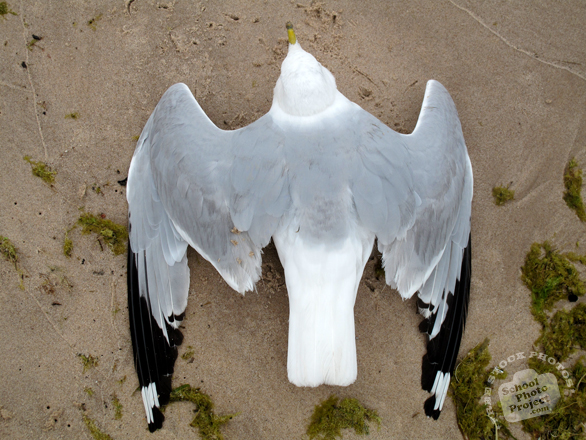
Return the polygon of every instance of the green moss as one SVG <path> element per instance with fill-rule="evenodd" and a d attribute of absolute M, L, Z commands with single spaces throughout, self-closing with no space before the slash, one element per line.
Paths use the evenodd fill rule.
<path fill-rule="evenodd" d="M 459 427 L 465 438 L 472 440 L 481 440 L 514 438 L 510 431 L 500 408 L 494 406 L 494 422 L 488 417 L 486 404 L 482 404 L 480 400 L 484 393 L 485 387 L 489 386 L 487 381 L 492 370 L 488 367 L 491 357 L 488 349 L 489 339 L 487 338 L 468 353 L 455 369 L 450 385 L 450 390 L 456 409 L 456 415 Z M 506 378 L 506 372 L 493 375 L 498 379 Z M 498 426 L 498 433 L 495 425 L 495 421 Z"/>
<path fill-rule="evenodd" d="M 541 416 L 528 419 L 522 421 L 524 431 L 529 433 L 534 439 L 551 440 L 573 440 L 584 439 L 586 420 L 586 368 L 581 357 L 569 371 L 573 386 L 568 387 L 556 367 L 536 360 L 536 358 L 532 358 L 529 366 L 541 374 L 548 372 L 557 374 L 561 397 L 551 413 Z"/>
<path fill-rule="evenodd" d="M 91 355 L 77 354 L 80 359 L 83 365 L 83 373 L 90 369 L 98 366 L 98 362 L 99 362 L 98 358 Z"/>
<path fill-rule="evenodd" d="M 545 353 L 561 362 L 565 360 L 579 348 L 586 349 L 586 304 L 581 304 L 577 305 L 569 311 L 562 310 L 558 311 L 544 327 L 542 334 L 536 343 L 542 346 Z"/>
<path fill-rule="evenodd" d="M 8 2 L 3 1 L 1 2 L 0 3 L 0 16 L 1 16 L 5 19 L 6 19 L 5 15 L 9 14 L 16 15 L 14 16 L 18 15 L 13 11 L 10 8 L 7 3 Z"/>
<path fill-rule="evenodd" d="M 82 233 L 84 234 L 95 233 L 104 240 L 115 255 L 119 255 L 125 253 L 126 249 L 126 243 L 128 239 L 128 233 L 126 227 L 115 223 L 110 220 L 95 216 L 89 213 L 84 213 L 79 218 L 77 222 L 78 225 L 82 226 Z"/>
<path fill-rule="evenodd" d="M 73 249 L 73 243 L 68 234 L 71 230 L 70 228 L 65 234 L 64 242 L 63 247 L 63 252 L 65 256 L 70 257 Z"/>
<path fill-rule="evenodd" d="M 578 272 L 566 254 L 561 254 L 547 242 L 541 243 L 534 243 L 527 255 L 522 269 L 522 280 L 530 290 L 532 294 L 532 312 L 536 319 L 543 325 L 548 321 L 544 311 L 550 310 L 556 302 L 571 295 L 582 296 L 586 291 L 584 283 L 580 280 Z"/>
<path fill-rule="evenodd" d="M 584 255 L 580 255 L 573 252 L 567 252 L 563 255 L 573 262 L 578 262 L 586 266 L 586 256 Z M 578 248 L 578 243 L 577 246 Z"/>
<path fill-rule="evenodd" d="M 116 395 L 114 394 L 112 398 L 112 401 L 115 412 L 114 418 L 119 421 L 122 417 L 122 412 L 123 406 L 120 402 Z"/>
<path fill-rule="evenodd" d="M 18 266 L 19 258 L 16 249 L 10 240 L 6 237 L 0 235 L 0 254 L 8 261 L 13 264 L 18 275 L 19 279 L 19 288 L 24 291 L 24 273 Z"/>
<path fill-rule="evenodd" d="M 50 185 L 54 183 L 57 172 L 52 170 L 52 168 L 43 162 L 38 162 L 32 161 L 29 156 L 24 156 L 24 160 L 30 164 L 32 168 L 32 174 L 37 177 L 41 178 L 44 182 Z"/>
<path fill-rule="evenodd" d="M 582 179 L 582 169 L 578 167 L 578 164 L 575 159 L 571 159 L 568 164 L 564 173 L 564 185 L 566 189 L 563 198 L 569 208 L 575 211 L 578 217 L 582 222 L 586 221 L 586 211 L 585 211 L 581 195 Z"/>
<path fill-rule="evenodd" d="M 197 388 L 193 388 L 188 384 L 184 384 L 174 389 L 171 393 L 170 398 L 170 402 L 185 401 L 190 401 L 196 405 L 196 411 L 195 416 L 190 426 L 198 429 L 200 436 L 203 440 L 223 440 L 224 438 L 220 430 L 221 426 L 225 424 L 238 414 L 233 414 L 222 416 L 218 416 L 214 414 L 214 405 L 211 399 L 207 394 L 203 393 Z"/>
<path fill-rule="evenodd" d="M 339 402 L 339 398 L 333 395 L 318 405 L 316 405 L 306 432 L 310 439 L 329 440 L 333 440 L 337 437 L 342 438 L 341 429 L 354 429 L 355 433 L 359 435 L 369 435 L 369 426 L 366 422 L 375 422 L 380 429 L 381 420 L 376 411 L 365 408 L 357 399 L 351 398 L 344 398 Z"/>
<path fill-rule="evenodd" d="M 502 205 L 509 201 L 514 199 L 514 191 L 509 189 L 509 187 L 499 187 L 501 186 L 492 188 L 492 194 L 494 199 L 494 203 L 498 206 Z"/>
<path fill-rule="evenodd" d="M 104 433 L 96 426 L 95 422 L 84 414 L 83 416 L 83 420 L 93 438 L 96 440 L 113 440 L 112 437 L 107 434 Z"/>
<path fill-rule="evenodd" d="M 65 114 L 65 119 L 71 119 L 75 120 L 79 118 L 79 116 L 80 116 L 78 112 L 73 112 L 66 115 Z"/>
<path fill-rule="evenodd" d="M 140 137 L 139 135 L 136 135 L 131 138 L 133 141 L 138 141 Z"/>
<path fill-rule="evenodd" d="M 91 19 L 87 22 L 87 24 L 92 30 L 96 31 L 97 29 L 97 22 L 102 19 L 102 14 L 99 14 L 99 15 Z"/>
<path fill-rule="evenodd" d="M 522 420 L 523 429 L 536 439 L 551 440 L 556 439 L 571 440 L 584 438 L 586 422 L 586 369 L 581 358 L 572 367 L 568 367 L 569 376 L 564 377 L 556 364 L 566 361 L 578 348 L 586 349 L 586 304 L 580 303 L 568 311 L 563 309 L 558 311 L 550 318 L 545 315 L 544 310 L 550 310 L 558 301 L 566 296 L 576 295 L 573 300 L 584 293 L 584 286 L 572 262 L 586 263 L 586 257 L 570 252 L 561 255 L 546 242 L 542 245 L 534 244 L 526 258 L 526 265 L 522 268 L 524 281 L 531 291 L 534 304 L 532 310 L 537 321 L 542 324 L 542 333 L 533 345 L 548 358 L 554 358 L 558 361 L 553 365 L 536 357 L 528 358 L 528 366 L 540 374 L 551 373 L 557 376 L 561 397 L 552 412 L 543 416 Z"/>
<path fill-rule="evenodd" d="M 92 397 L 94 394 L 94 392 L 92 388 L 90 387 L 86 387 L 85 386 L 84 391 L 89 397 Z"/>
<path fill-rule="evenodd" d="M 10 240 L 6 237 L 0 236 L 0 252 L 6 260 L 13 264 L 18 271 L 18 257 L 16 249 Z"/>
<path fill-rule="evenodd" d="M 188 349 L 186 352 L 182 354 L 181 358 L 185 360 L 189 360 L 194 354 L 195 353 L 192 346 L 187 346 L 187 350 Z"/>
<path fill-rule="evenodd" d="M 42 37 L 36 37 L 34 38 L 28 42 L 26 46 L 29 51 L 33 51 L 33 49 L 37 43 L 41 40 L 42 40 Z M 45 108 L 46 111 L 46 105 L 44 108 Z"/>
<path fill-rule="evenodd" d="M 119 380 L 117 381 L 119 385 L 123 385 L 127 379 L 127 376 L 126 375 L 124 376 Z"/>

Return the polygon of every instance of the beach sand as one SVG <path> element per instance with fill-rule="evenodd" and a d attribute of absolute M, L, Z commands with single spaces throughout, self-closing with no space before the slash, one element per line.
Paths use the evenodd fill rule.
<path fill-rule="evenodd" d="M 12 264 L 0 260 L 0 437 L 4 439 L 91 439 L 84 415 L 115 440 L 199 438 L 190 424 L 193 406 L 185 402 L 168 407 L 163 430 L 149 434 L 132 359 L 126 295 L 126 256 L 115 256 L 93 235 L 81 235 L 79 228 L 69 232 L 74 248 L 70 259 L 63 255 L 64 236 L 83 210 L 126 225 L 126 190 L 116 182 L 126 177 L 137 137 L 164 91 L 174 83 L 185 82 L 214 123 L 225 130 L 250 124 L 270 109 L 274 85 L 287 50 L 285 21 L 293 21 L 300 44 L 335 75 L 339 91 L 391 127 L 406 134 L 415 127 L 427 79 L 438 79 L 450 92 L 458 109 L 475 176 L 472 222 L 473 274 L 469 314 L 460 357 L 488 336 L 495 363 L 515 353 L 531 351 L 540 329 L 529 311 L 530 295 L 520 279 L 520 267 L 532 243 L 550 240 L 562 251 L 585 245 L 585 227 L 563 201 L 563 171 L 571 157 L 586 165 L 586 7 L 583 2 L 417 1 L 323 2 L 140 0 L 82 1 L 8 1 L 13 12 L 0 20 L 0 235 L 10 238 L 18 250 L 25 290 Z M 382 428 L 371 427 L 371 439 L 460 439 L 453 401 L 448 397 L 438 422 L 425 418 L 422 404 L 429 395 L 420 388 L 421 359 L 426 350 L 414 299 L 407 301 L 374 277 L 374 261 L 368 262 L 355 306 L 359 379 L 349 387 L 296 388 L 286 378 L 288 303 L 283 273 L 274 246 L 265 250 L 262 281 L 244 297 L 231 290 L 214 269 L 191 249 L 188 254 L 191 273 L 190 298 L 182 331 L 185 337 L 179 355 L 192 351 L 194 361 L 177 359 L 173 385 L 188 383 L 211 395 L 219 414 L 240 412 L 223 430 L 226 439 L 302 439 L 314 406 L 329 396 L 354 397 L 380 414 Z M 58 173 L 52 187 L 33 175 L 23 156 L 48 163 Z M 511 184 L 516 199 L 499 208 L 493 203 L 492 187 Z M 84 371 L 79 354 L 98 358 L 98 366 Z M 115 419 L 114 396 L 122 405 L 122 418 Z M 351 432 L 344 432 L 344 439 L 358 438 Z M 32 46 L 33 34 L 42 38 Z"/>

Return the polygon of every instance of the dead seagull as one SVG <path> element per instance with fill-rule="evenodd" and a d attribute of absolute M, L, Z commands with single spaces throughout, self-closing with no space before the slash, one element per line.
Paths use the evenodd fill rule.
<path fill-rule="evenodd" d="M 166 91 L 142 130 L 130 167 L 127 185 L 129 212 L 128 294 L 132 344 L 149 430 L 161 428 L 164 417 L 159 408 L 169 402 L 172 374 L 182 336 L 178 329 L 186 309 L 190 276 L 186 254 L 188 244 L 215 267 L 230 287 L 242 294 L 253 289 L 261 276 L 261 250 L 273 239 L 284 269 L 290 306 L 287 371 L 289 380 L 297 386 L 350 385 L 357 379 L 357 366 L 353 309 L 359 283 L 376 239 L 383 258 L 386 280 L 406 300 L 418 292 L 420 313 L 426 318 L 423 329 L 428 335 L 427 353 L 423 358 L 422 387 L 433 395 L 424 404 L 426 414 L 437 420 L 445 399 L 461 341 L 469 299 L 471 259 L 470 226 L 473 175 L 455 105 L 446 89 L 437 81 L 428 81 L 419 119 L 412 135 L 398 134 L 338 92 L 334 76 L 298 44 L 292 25 L 288 23 L 289 48 L 276 84 L 271 111 L 249 126 L 233 131 L 220 130 L 208 118 L 186 85 L 177 83 Z"/>

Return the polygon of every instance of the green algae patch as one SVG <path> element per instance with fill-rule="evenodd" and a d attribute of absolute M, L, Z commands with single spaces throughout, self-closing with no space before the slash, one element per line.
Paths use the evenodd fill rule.
<path fill-rule="evenodd" d="M 24 273 L 18 265 L 19 260 L 17 251 L 11 241 L 6 237 L 0 235 L 0 254 L 5 259 L 14 265 L 14 266 L 19 278 L 19 288 L 24 291 Z"/>
<path fill-rule="evenodd" d="M 473 440 L 486 440 L 515 438 L 510 431 L 501 409 L 496 406 L 491 419 L 487 413 L 487 404 L 482 404 L 480 400 L 489 384 L 488 379 L 491 374 L 497 379 L 505 379 L 507 374 L 499 369 L 497 374 L 488 367 L 491 357 L 488 348 L 490 339 L 486 338 L 483 342 L 472 349 L 456 367 L 450 385 L 450 392 L 456 408 L 456 415 L 459 428 L 466 439 Z"/>
<path fill-rule="evenodd" d="M 530 434 L 534 439 L 553 440 L 575 440 L 584 439 L 586 420 L 586 367 L 583 362 L 583 358 L 579 359 L 569 371 L 570 380 L 563 379 L 555 365 L 551 365 L 532 358 L 528 365 L 540 374 L 548 372 L 555 374 L 558 378 L 561 397 L 551 413 L 542 416 L 530 418 L 522 421 L 524 431 Z M 538 362 L 542 366 L 536 365 Z"/>
<path fill-rule="evenodd" d="M 120 255 L 126 252 L 126 243 L 128 239 L 128 231 L 125 227 L 105 218 L 101 216 L 97 217 L 89 213 L 84 213 L 78 219 L 77 224 L 82 227 L 82 233 L 85 234 L 96 233 L 99 237 L 103 239 L 114 254 L 115 255 Z"/>
<path fill-rule="evenodd" d="M 30 164 L 32 168 L 32 174 L 37 177 L 41 178 L 44 182 L 50 185 L 54 183 L 57 172 L 53 170 L 50 166 L 45 163 L 40 161 L 36 162 L 31 160 L 30 156 L 24 156 L 24 160 Z"/>
<path fill-rule="evenodd" d="M 113 438 L 99 429 L 93 420 L 88 417 L 84 414 L 83 417 L 83 421 L 88 429 L 92 437 L 96 440 L 113 440 Z"/>
<path fill-rule="evenodd" d="M 0 16 L 1 16 L 5 19 L 7 14 L 17 15 L 18 14 L 13 11 L 12 11 L 7 3 L 8 2 L 3 1 L 1 2 L 0 3 Z"/>
<path fill-rule="evenodd" d="M 72 240 L 68 237 L 68 234 L 66 234 L 64 241 L 63 248 L 63 252 L 65 256 L 70 257 L 73 249 L 73 244 Z"/>
<path fill-rule="evenodd" d="M 77 120 L 80 116 L 78 112 L 73 112 L 65 115 L 65 119 L 68 119 Z"/>
<path fill-rule="evenodd" d="M 73 243 L 69 236 L 69 234 L 76 226 L 74 225 L 65 232 L 65 234 L 63 246 L 63 254 L 68 257 L 72 257 L 71 256 L 73 249 Z"/>
<path fill-rule="evenodd" d="M 527 256 L 526 264 L 522 269 L 525 283 L 530 288 L 534 305 L 532 309 L 535 319 L 542 324 L 541 336 L 533 343 L 537 350 L 541 351 L 540 356 L 528 358 L 528 366 L 540 374 L 551 373 L 557 377 L 561 397 L 551 413 L 523 420 L 523 430 L 528 433 L 535 439 L 561 439 L 566 440 L 583 439 L 586 428 L 586 367 L 582 358 L 578 359 L 572 367 L 565 368 L 563 364 L 578 349 L 586 350 L 586 304 L 581 303 L 569 310 L 560 309 L 551 318 L 545 315 L 544 310 L 549 310 L 560 300 L 567 296 L 570 301 L 575 302 L 584 292 L 584 285 L 572 262 L 586 263 L 586 257 L 570 252 L 563 254 L 555 251 L 547 242 L 541 245 L 533 244 Z M 548 361 L 555 358 L 553 365 Z M 535 297 L 538 298 L 536 311 Z"/>
<path fill-rule="evenodd" d="M 99 15 L 91 19 L 87 22 L 87 25 L 94 31 L 98 30 L 97 29 L 97 22 L 102 19 L 102 14 L 99 14 Z"/>
<path fill-rule="evenodd" d="M 16 249 L 10 240 L 6 237 L 0 236 L 0 253 L 5 259 L 13 264 L 18 271 L 18 257 Z"/>
<path fill-rule="evenodd" d="M 28 50 L 32 52 L 37 43 L 43 39 L 44 38 L 33 34 L 33 39 L 28 42 L 26 46 Z M 39 104 L 40 105 L 46 110 L 46 105 L 44 102 Z M 41 50 L 45 50 L 43 49 L 41 48 Z"/>
<path fill-rule="evenodd" d="M 582 303 L 574 307 L 569 311 L 561 310 L 555 313 L 543 328 L 542 334 L 536 343 L 542 346 L 547 355 L 553 357 L 560 362 L 566 359 L 578 349 L 586 349 L 586 304 Z"/>
<path fill-rule="evenodd" d="M 85 386 L 84 391 L 89 397 L 93 397 L 94 393 L 95 393 L 93 389 L 90 387 L 86 387 Z"/>
<path fill-rule="evenodd" d="M 345 398 L 340 401 L 338 397 L 332 395 L 320 404 L 316 405 L 306 432 L 310 440 L 314 439 L 323 440 L 333 440 L 337 437 L 342 438 L 342 429 L 353 429 L 357 435 L 369 435 L 369 424 L 366 422 L 375 422 L 380 429 L 381 420 L 376 411 L 365 408 L 357 399 L 351 398 Z"/>
<path fill-rule="evenodd" d="M 239 413 L 221 416 L 217 416 L 214 412 L 214 405 L 210 397 L 206 394 L 201 392 L 199 388 L 193 388 L 188 384 L 184 384 L 174 389 L 170 395 L 170 402 L 188 401 L 194 403 L 196 407 L 195 416 L 190 425 L 198 430 L 201 438 L 204 440 L 223 440 L 224 437 L 220 430 L 220 428 Z"/>
<path fill-rule="evenodd" d="M 586 221 L 586 211 L 585 211 L 581 195 L 582 179 L 582 170 L 575 159 L 571 159 L 568 164 L 564 173 L 564 185 L 566 189 L 564 193 L 563 198 L 569 208 L 574 210 L 579 219 L 583 222 Z"/>
<path fill-rule="evenodd" d="M 586 287 L 579 277 L 578 271 L 568 256 L 559 252 L 547 241 L 543 243 L 534 243 L 525 258 L 525 263 L 522 269 L 522 280 L 532 293 L 532 306 L 531 310 L 534 316 L 542 325 L 546 325 L 547 319 L 545 312 L 550 310 L 556 302 L 564 298 L 573 299 L 583 295 L 586 291 Z"/>
<path fill-rule="evenodd" d="M 501 186 L 492 188 L 492 194 L 494 199 L 494 203 L 498 206 L 502 206 L 503 205 L 510 200 L 514 200 L 514 196 L 515 192 L 514 190 L 510 190 L 509 187 L 499 187 Z"/>
<path fill-rule="evenodd" d="M 114 409 L 115 412 L 114 419 L 119 420 L 122 418 L 122 411 L 123 407 L 115 393 L 112 398 L 112 402 Z"/>
<path fill-rule="evenodd" d="M 98 358 L 91 355 L 78 354 L 83 366 L 83 373 L 90 369 L 98 366 Z"/>
<path fill-rule="evenodd" d="M 186 352 L 182 354 L 181 358 L 186 361 L 190 359 L 195 353 L 192 346 L 187 346 L 187 350 Z"/>

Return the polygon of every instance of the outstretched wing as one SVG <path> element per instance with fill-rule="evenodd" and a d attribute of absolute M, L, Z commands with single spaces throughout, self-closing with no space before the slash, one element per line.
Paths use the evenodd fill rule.
<path fill-rule="evenodd" d="M 387 283 L 398 290 L 403 298 L 409 298 L 419 290 L 420 311 L 427 320 L 424 331 L 429 335 L 428 351 L 423 360 L 422 387 L 433 394 L 425 404 L 426 414 L 438 419 L 455 364 L 467 313 L 470 283 L 470 221 L 473 179 L 472 171 L 455 105 L 446 89 L 438 81 L 428 81 L 420 116 L 414 132 L 409 135 L 398 134 L 378 123 L 371 123 L 375 128 L 369 128 L 369 143 L 377 145 L 378 152 L 369 153 L 368 161 L 382 164 L 384 157 L 397 154 L 406 155 L 403 169 L 390 176 L 392 185 L 390 192 L 398 200 L 396 194 L 403 192 L 408 195 L 401 204 L 395 206 L 395 216 L 400 220 L 393 219 L 386 206 L 380 207 L 375 204 L 378 190 L 371 192 L 371 199 L 355 190 L 353 192 L 358 215 L 377 235 L 379 249 L 382 253 Z M 383 180 L 384 172 L 370 166 L 371 176 Z M 383 201 L 390 199 L 388 190 Z"/>
<path fill-rule="evenodd" d="M 269 241 L 290 201 L 284 163 L 279 148 L 283 144 L 281 131 L 273 126 L 271 118 L 264 117 L 245 128 L 234 131 L 221 131 L 208 118 L 184 84 L 175 84 L 164 94 L 142 132 L 129 171 L 127 194 L 129 206 L 129 245 L 128 286 L 130 322 L 135 362 L 150 430 L 160 429 L 164 417 L 158 408 L 168 402 L 173 368 L 182 338 L 178 328 L 187 304 L 189 284 L 186 250 L 188 243 L 214 266 L 231 287 L 242 293 L 253 288 L 261 273 L 261 250 Z"/>
<path fill-rule="evenodd" d="M 420 312 L 428 320 L 421 325 L 428 335 L 427 354 L 423 357 L 422 376 L 422 387 L 433 394 L 425 403 L 426 414 L 436 420 L 440 415 L 455 365 L 466 320 L 470 291 L 471 265 L 471 243 L 470 224 L 473 189 L 472 169 L 455 105 L 446 89 L 438 81 L 428 81 L 420 116 L 414 132 L 408 138 L 408 144 L 416 159 L 414 167 L 415 188 L 422 200 L 414 227 L 409 231 L 405 240 L 393 248 L 389 255 L 389 262 L 409 258 L 409 263 L 405 268 L 410 272 L 412 263 L 418 273 L 429 273 L 419 290 Z M 398 284 L 406 285 L 402 278 L 403 273 L 395 275 Z"/>

